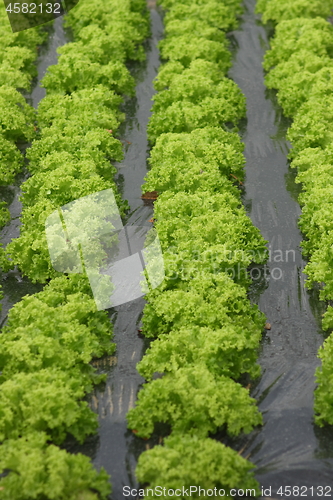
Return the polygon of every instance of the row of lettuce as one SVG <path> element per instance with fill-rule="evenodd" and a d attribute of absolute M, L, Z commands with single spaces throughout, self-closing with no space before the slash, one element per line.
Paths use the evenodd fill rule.
<path fill-rule="evenodd" d="M 197 485 L 207 489 L 220 488 L 229 494 L 231 488 L 253 489 L 252 495 L 258 492 L 258 485 L 253 476 L 253 465 L 213 436 L 221 430 L 224 437 L 250 431 L 262 422 L 262 417 L 244 385 L 261 373 L 256 361 L 257 350 L 265 323 L 264 315 L 248 300 L 247 291 L 250 281 L 246 270 L 253 261 L 261 265 L 267 258 L 266 243 L 247 215 L 241 203 L 239 187 L 244 177 L 243 147 L 235 126 L 245 114 L 245 98 L 235 83 L 225 76 L 232 62 L 226 32 L 235 28 L 241 9 L 239 0 L 224 2 L 217 0 L 161 0 L 160 4 L 165 10 L 165 39 L 159 44 L 163 62 L 155 82 L 156 93 L 148 129 L 148 137 L 153 146 L 149 160 L 151 168 L 146 177 L 143 191 L 157 191 L 159 195 L 154 205 L 154 224 L 159 236 L 165 261 L 166 277 L 162 284 L 148 294 L 143 316 L 143 335 L 153 339 L 137 370 L 147 381 L 139 392 L 137 404 L 127 415 L 129 426 L 138 437 L 147 438 L 163 434 L 164 442 L 142 453 L 139 458 L 136 474 L 141 484 L 154 488 L 159 485 L 172 489 Z M 149 498 L 155 498 L 150 491 Z"/>
<path fill-rule="evenodd" d="M 297 169 L 296 183 L 302 183 L 302 192 L 298 198 L 303 210 L 298 224 L 306 238 L 302 243 L 303 254 L 308 258 L 308 263 L 304 271 L 308 276 L 307 285 L 312 286 L 316 283 L 320 283 L 320 298 L 330 303 L 333 299 L 333 256 L 332 252 L 333 238 L 333 111 L 333 25 L 325 19 L 332 15 L 333 2 L 326 0 L 302 0 L 292 3 L 279 0 L 259 0 L 257 7 L 258 12 L 262 13 L 264 22 L 273 22 L 275 26 L 275 35 L 271 42 L 271 49 L 265 54 L 264 67 L 267 72 L 266 81 L 268 88 L 277 89 L 277 98 L 286 116 L 292 120 L 287 136 L 293 146 L 289 155 L 292 167 Z M 315 392 L 315 420 L 318 425 L 333 424 L 333 335 L 329 335 L 318 353 L 323 365 L 317 369 L 316 376 L 319 385 Z M 333 330 L 333 308 L 329 304 L 322 323 L 324 330 Z"/>
<path fill-rule="evenodd" d="M 36 29 L 16 33 L 12 32 L 4 5 L 2 5 L 0 11 L 0 105 L 1 109 L 0 120 L 0 186 L 10 185 L 13 181 L 16 174 L 21 171 L 24 163 L 24 158 L 17 146 L 17 142 L 25 143 L 35 136 L 34 120 L 35 116 L 33 108 L 27 104 L 21 91 L 29 92 L 32 80 L 37 74 L 35 63 L 37 48 L 45 40 L 46 32 Z M 0 202 L 0 228 L 10 221 L 10 214 L 5 202 Z"/>
<path fill-rule="evenodd" d="M 42 82 L 48 93 L 39 105 L 37 115 L 37 137 L 27 151 L 31 176 L 22 186 L 23 205 L 21 235 L 6 246 L 7 261 L 2 263 L 5 270 L 15 265 L 34 282 L 48 283 L 41 293 L 25 297 L 9 311 L 8 321 L 0 337 L 0 475 L 0 497 L 5 500 L 24 500 L 40 498 L 59 500 L 94 500 L 107 498 L 110 493 L 109 477 L 104 470 L 96 471 L 88 458 L 80 454 L 73 455 L 58 447 L 70 436 L 82 443 L 88 435 L 95 433 L 98 425 L 97 416 L 83 399 L 103 377 L 97 375 L 90 363 L 92 358 L 113 353 L 112 326 L 105 311 L 97 311 L 88 280 L 84 275 L 61 276 L 51 266 L 45 234 L 45 219 L 59 207 L 88 194 L 110 188 L 114 190 L 121 212 L 125 213 L 127 206 L 121 199 L 113 179 L 115 171 L 109 160 L 122 160 L 122 143 L 113 136 L 124 116 L 118 111 L 123 94 L 134 95 L 135 83 L 126 65 L 129 60 L 142 60 L 145 56 L 142 45 L 149 32 L 149 18 L 145 0 L 127 0 L 120 3 L 114 0 L 81 1 L 67 16 L 66 24 L 73 30 L 74 41 L 61 48 L 57 66 L 50 66 Z"/>

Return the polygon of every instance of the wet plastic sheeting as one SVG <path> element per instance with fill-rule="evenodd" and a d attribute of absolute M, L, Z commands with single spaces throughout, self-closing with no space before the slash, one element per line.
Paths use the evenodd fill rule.
<path fill-rule="evenodd" d="M 257 466 L 256 477 L 265 488 L 272 487 L 272 496 L 276 496 L 276 490 L 282 485 L 314 487 L 314 497 L 319 497 L 320 490 L 315 491 L 317 486 L 332 486 L 333 447 L 332 431 L 318 429 L 313 422 L 313 392 L 315 388 L 314 373 L 319 363 L 317 353 L 324 337 L 320 329 L 320 306 L 314 292 L 307 292 L 304 286 L 305 277 L 302 271 L 305 265 L 300 252 L 301 235 L 297 225 L 300 209 L 296 200 L 298 188 L 295 184 L 286 157 L 290 146 L 285 139 L 285 132 L 288 125 L 275 101 L 275 94 L 265 89 L 262 62 L 265 51 L 269 48 L 267 32 L 254 13 L 255 0 L 245 0 L 246 9 L 240 28 L 233 33 L 238 46 L 230 75 L 241 88 L 247 99 L 247 124 L 244 128 L 243 137 L 246 147 L 245 152 L 247 162 L 245 203 L 248 208 L 251 219 L 270 243 L 270 276 L 258 301 L 259 307 L 266 315 L 271 327 L 263 340 L 260 361 L 263 375 L 251 394 L 259 400 L 259 407 L 264 416 L 264 427 L 236 442 L 235 447 L 240 448 L 246 445 L 243 456 L 250 454 L 250 460 Z M 312 495 L 307 489 L 307 497 Z"/>

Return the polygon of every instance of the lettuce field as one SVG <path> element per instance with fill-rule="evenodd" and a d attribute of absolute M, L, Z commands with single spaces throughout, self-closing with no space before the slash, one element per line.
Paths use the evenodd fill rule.
<path fill-rule="evenodd" d="M 80 0 L 71 6 L 67 14 L 28 29 L 13 32 L 8 16 L 12 8 L 7 0 L 0 8 L 0 258 L 1 292 L 0 377 L 0 500 L 112 500 L 167 497 L 314 498 L 333 495 L 333 113 L 333 2 L 329 0 L 122 0 Z M 64 216 L 81 200 L 112 189 L 130 250 L 120 282 L 124 303 L 102 310 L 95 297 L 112 292 L 89 272 L 82 234 L 91 229 L 90 249 L 101 249 L 90 257 L 108 282 L 108 254 L 116 255 L 116 225 L 89 205 L 75 213 L 77 237 L 72 239 Z M 145 250 L 155 230 L 163 261 L 148 262 L 129 236 L 134 228 L 146 229 Z M 125 293 L 135 253 L 140 256 L 148 286 L 135 301 Z M 51 246 L 71 263 L 61 271 L 52 261 Z M 61 227 L 50 239 L 46 224 L 56 213 Z M 152 285 L 151 270 L 164 277 Z M 97 230 L 113 227 L 113 237 Z M 14 4 L 24 18 L 24 4 Z"/>

